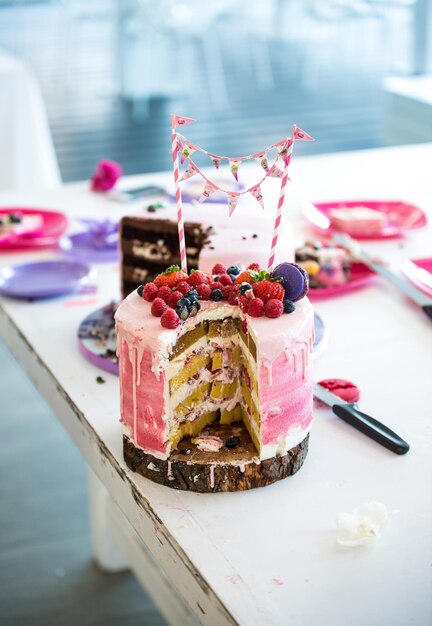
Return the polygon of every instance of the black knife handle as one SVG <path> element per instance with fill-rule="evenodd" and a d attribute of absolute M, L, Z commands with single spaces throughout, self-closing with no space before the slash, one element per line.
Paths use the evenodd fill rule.
<path fill-rule="evenodd" d="M 423 310 L 430 319 L 432 319 L 432 305 L 425 305 L 423 306 L 422 307 Z"/>
<path fill-rule="evenodd" d="M 410 447 L 408 443 L 387 427 L 370 416 L 358 410 L 354 405 L 350 404 L 342 405 L 336 404 L 331 408 L 335 414 L 343 420 L 361 432 L 393 452 L 400 455 L 407 453 Z"/>

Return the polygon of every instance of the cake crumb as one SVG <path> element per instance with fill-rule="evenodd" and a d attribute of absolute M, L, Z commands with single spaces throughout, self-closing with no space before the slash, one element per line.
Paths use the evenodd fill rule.
<path fill-rule="evenodd" d="M 103 384 L 107 381 L 101 376 L 97 376 L 96 378 L 96 382 L 99 384 Z"/>

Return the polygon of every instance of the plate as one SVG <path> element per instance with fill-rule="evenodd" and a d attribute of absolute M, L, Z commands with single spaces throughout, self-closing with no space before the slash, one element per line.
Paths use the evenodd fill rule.
<path fill-rule="evenodd" d="M 105 371 L 118 375 L 119 373 L 119 366 L 116 350 L 117 336 L 116 338 L 114 315 L 120 303 L 112 302 L 107 305 L 95 311 L 86 317 L 81 323 L 78 330 L 78 344 L 81 354 L 94 365 Z M 315 334 L 314 351 L 319 347 L 319 352 L 314 352 L 316 358 L 321 353 L 321 349 L 325 347 L 326 339 L 326 330 L 321 317 L 314 313 Z"/>
<path fill-rule="evenodd" d="M 21 236 L 8 241 L 0 242 L 0 250 L 10 250 L 23 249 L 52 246 L 56 244 L 67 228 L 68 222 L 66 217 L 62 212 L 51 211 L 43 209 L 15 207 L 2 207 L 0 210 L 0 215 L 6 213 L 17 212 L 26 215 L 41 215 L 43 222 L 38 236 Z"/>
<path fill-rule="evenodd" d="M 82 262 L 63 260 L 53 260 L 5 267 L 0 270 L 0 294 L 15 298 L 25 299 L 46 298 L 73 292 L 81 288 L 83 280 L 90 274 L 90 267 Z"/>
<path fill-rule="evenodd" d="M 350 281 L 341 285 L 327 288 L 310 288 L 307 295 L 311 300 L 331 297 L 341 295 L 362 287 L 367 285 L 370 281 L 370 280 L 376 276 L 372 270 L 362 263 L 354 262 L 351 267 Z"/>
<path fill-rule="evenodd" d="M 421 259 L 416 259 L 404 261 L 401 265 L 401 269 L 407 278 L 421 291 L 432 298 L 432 258 L 423 258 Z"/>
<path fill-rule="evenodd" d="M 302 208 L 304 215 L 316 230 L 326 234 L 331 235 L 337 232 L 345 232 L 351 235 L 357 239 L 377 239 L 401 237 L 406 231 L 425 226 L 427 222 L 425 213 L 419 208 L 415 206 L 404 202 L 396 201 L 383 201 L 351 200 L 349 201 L 343 201 L 313 204 L 309 202 L 303 204 Z M 377 210 L 387 215 L 387 224 L 378 231 L 374 233 L 367 231 L 363 231 L 351 233 L 348 230 L 342 231 L 331 226 L 329 214 L 332 209 L 348 209 L 361 206 Z"/>
<path fill-rule="evenodd" d="M 119 256 L 118 242 L 117 241 L 112 245 L 105 245 L 98 247 L 95 243 L 95 238 L 93 234 L 89 232 L 82 232 L 76 234 L 61 238 L 59 244 L 61 250 L 67 254 L 76 258 L 90 262 L 114 262 L 118 260 Z"/>

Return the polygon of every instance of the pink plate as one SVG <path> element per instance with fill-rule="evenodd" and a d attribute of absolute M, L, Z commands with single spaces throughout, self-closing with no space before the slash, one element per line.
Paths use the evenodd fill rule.
<path fill-rule="evenodd" d="M 0 208 L 0 214 L 15 212 L 25 215 L 40 215 L 43 220 L 43 224 L 37 235 L 30 233 L 29 236 L 24 235 L 18 236 L 12 240 L 10 239 L 0 242 L 0 251 L 4 251 L 22 249 L 29 249 L 55 245 L 66 230 L 68 222 L 66 217 L 63 213 L 44 209 L 16 207 L 6 207 Z"/>
<path fill-rule="evenodd" d="M 310 288 L 307 295 L 311 300 L 331 297 L 341 295 L 364 286 L 375 276 L 375 273 L 364 264 L 356 262 L 352 264 L 350 281 L 344 284 L 338 286 L 326 288 Z"/>
<path fill-rule="evenodd" d="M 427 222 L 426 216 L 421 209 L 413 205 L 399 201 L 381 201 L 351 200 L 349 201 L 343 201 L 323 203 L 305 203 L 303 207 L 303 212 L 314 228 L 323 233 L 331 235 L 337 232 L 343 232 L 331 225 L 330 212 L 333 209 L 348 209 L 361 206 L 377 210 L 386 214 L 387 220 L 386 225 L 376 232 L 372 233 L 365 231 L 356 232 L 342 231 L 352 235 L 357 239 L 372 239 L 393 238 L 403 236 L 406 231 L 417 228 L 424 227 Z"/>
<path fill-rule="evenodd" d="M 423 258 L 421 259 L 415 259 L 406 261 L 402 263 L 401 268 L 402 271 L 405 275 L 416 287 L 427 295 L 432 297 L 432 258 Z"/>

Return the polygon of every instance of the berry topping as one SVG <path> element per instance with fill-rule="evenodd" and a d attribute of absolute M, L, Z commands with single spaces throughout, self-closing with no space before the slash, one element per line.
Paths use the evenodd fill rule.
<path fill-rule="evenodd" d="M 200 306 L 199 302 L 197 300 L 191 307 L 189 313 L 189 314 L 191 317 L 196 316 L 197 312 L 198 313 Z"/>
<path fill-rule="evenodd" d="M 240 439 L 239 437 L 231 436 L 233 437 L 229 437 L 225 442 L 225 447 L 229 448 L 227 449 L 232 449 L 236 447 L 240 444 Z"/>
<path fill-rule="evenodd" d="M 172 294 L 172 290 L 167 286 L 163 286 L 161 287 L 160 287 L 157 293 L 157 298 L 161 298 L 162 300 L 166 302 L 168 297 Z"/>
<path fill-rule="evenodd" d="M 295 302 L 303 297 L 307 294 L 309 287 L 309 280 L 308 273 L 301 267 L 293 263 L 282 263 L 276 267 L 272 274 L 273 277 L 282 279 L 282 284 L 285 290 L 285 294 L 284 298 Z"/>
<path fill-rule="evenodd" d="M 144 296 L 143 295 L 144 285 L 139 285 L 138 289 L 137 287 L 137 292 L 140 297 Z"/>
<path fill-rule="evenodd" d="M 184 296 L 179 299 L 177 304 L 177 308 L 185 308 L 189 309 L 189 308 L 191 305 L 191 300 L 188 298 Z"/>
<path fill-rule="evenodd" d="M 211 293 L 211 289 L 209 285 L 199 285 L 196 290 L 198 294 L 199 299 L 202 300 L 209 300 L 210 298 Z"/>
<path fill-rule="evenodd" d="M 167 305 L 172 308 L 175 309 L 177 306 L 179 300 L 183 297 L 181 292 L 177 290 L 172 292 L 171 293 L 166 300 Z"/>
<path fill-rule="evenodd" d="M 238 301 L 238 294 L 236 290 L 232 289 L 231 289 L 228 295 L 228 300 L 229 304 L 233 305 L 237 305 Z"/>
<path fill-rule="evenodd" d="M 143 297 L 146 301 L 151 302 L 156 298 L 158 291 L 158 287 L 152 282 L 145 284 L 142 294 Z"/>
<path fill-rule="evenodd" d="M 253 291 L 255 296 L 261 298 L 265 303 L 272 299 L 283 300 L 285 296 L 285 292 L 283 286 L 279 283 L 265 279 L 253 284 Z"/>
<path fill-rule="evenodd" d="M 228 300 L 230 292 L 232 291 L 232 287 L 230 285 L 228 286 L 224 286 L 221 290 L 223 294 L 223 298 L 224 300 Z"/>
<path fill-rule="evenodd" d="M 260 267 L 258 263 L 253 263 L 249 265 L 247 269 L 251 270 L 260 271 Z"/>
<path fill-rule="evenodd" d="M 160 299 L 162 298 L 157 297 L 153 302 L 151 308 L 151 312 L 153 316 L 157 317 L 161 317 L 163 313 L 167 310 L 167 305 L 164 300 Z"/>
<path fill-rule="evenodd" d="M 218 281 L 215 281 L 210 283 L 210 287 L 212 290 L 216 290 L 217 289 L 221 291 L 224 285 Z"/>
<path fill-rule="evenodd" d="M 168 308 L 161 316 L 161 325 L 165 328 L 169 329 L 173 329 L 177 328 L 180 323 L 179 318 L 177 314 L 174 310 Z"/>
<path fill-rule="evenodd" d="M 183 281 L 176 285 L 176 290 L 182 293 L 183 295 L 190 291 L 191 285 L 187 282 Z"/>
<path fill-rule="evenodd" d="M 221 289 L 217 288 L 211 291 L 210 299 L 215 302 L 219 301 L 223 299 L 223 293 Z"/>
<path fill-rule="evenodd" d="M 238 304 L 243 313 L 247 313 L 248 311 L 249 303 L 249 299 L 242 295 L 239 295 L 238 298 Z"/>
<path fill-rule="evenodd" d="M 232 285 L 232 278 L 227 274 L 222 273 L 219 277 L 218 281 L 216 282 L 220 282 L 223 286 L 228 286 Z"/>
<path fill-rule="evenodd" d="M 282 301 L 278 299 L 270 299 L 265 305 L 265 313 L 267 317 L 272 318 L 279 318 L 282 314 L 284 309 Z"/>
<path fill-rule="evenodd" d="M 185 295 L 189 300 L 193 300 L 198 299 L 198 294 L 197 290 L 193 289 L 191 290 L 189 290 Z"/>
<path fill-rule="evenodd" d="M 242 293 L 240 294 L 245 295 L 247 291 L 252 290 L 252 286 L 247 282 L 244 282 L 240 284 L 239 289 L 239 293 Z"/>
<path fill-rule="evenodd" d="M 172 287 L 176 286 L 178 283 L 188 279 L 188 277 L 186 273 L 182 271 L 178 265 L 172 265 L 154 279 L 154 282 L 157 287 L 167 286 Z"/>
<path fill-rule="evenodd" d="M 289 313 L 287 314 L 294 312 L 294 311 L 296 307 L 294 303 L 294 302 L 291 301 L 286 299 L 284 300 L 283 301 L 283 307 L 284 313 Z"/>
<path fill-rule="evenodd" d="M 192 270 L 190 275 L 187 280 L 187 281 L 192 287 L 196 287 L 201 284 L 208 284 L 210 276 L 199 270 Z"/>
<path fill-rule="evenodd" d="M 264 311 L 265 307 L 264 302 L 259 298 L 253 298 L 249 303 L 248 310 L 248 314 L 252 317 L 260 317 L 264 315 Z"/>
<path fill-rule="evenodd" d="M 246 270 L 242 272 L 237 276 L 236 275 L 234 282 L 238 285 L 244 282 L 252 283 L 252 271 L 250 270 Z"/>
<path fill-rule="evenodd" d="M 184 321 L 188 318 L 190 313 L 189 306 L 185 306 L 178 304 L 178 305 L 176 309 L 176 313 L 180 319 L 180 320 Z"/>
<path fill-rule="evenodd" d="M 243 319 L 241 326 L 241 331 L 245 334 L 246 334 L 248 330 L 248 326 L 247 321 L 246 319 Z"/>
<path fill-rule="evenodd" d="M 218 264 L 215 264 L 211 271 L 212 275 L 216 275 L 225 274 L 227 271 L 224 265 L 220 263 L 216 263 Z"/>
<path fill-rule="evenodd" d="M 226 271 L 227 274 L 232 274 L 236 276 L 240 274 L 240 269 L 237 265 L 233 265 L 229 267 L 228 267 Z"/>

